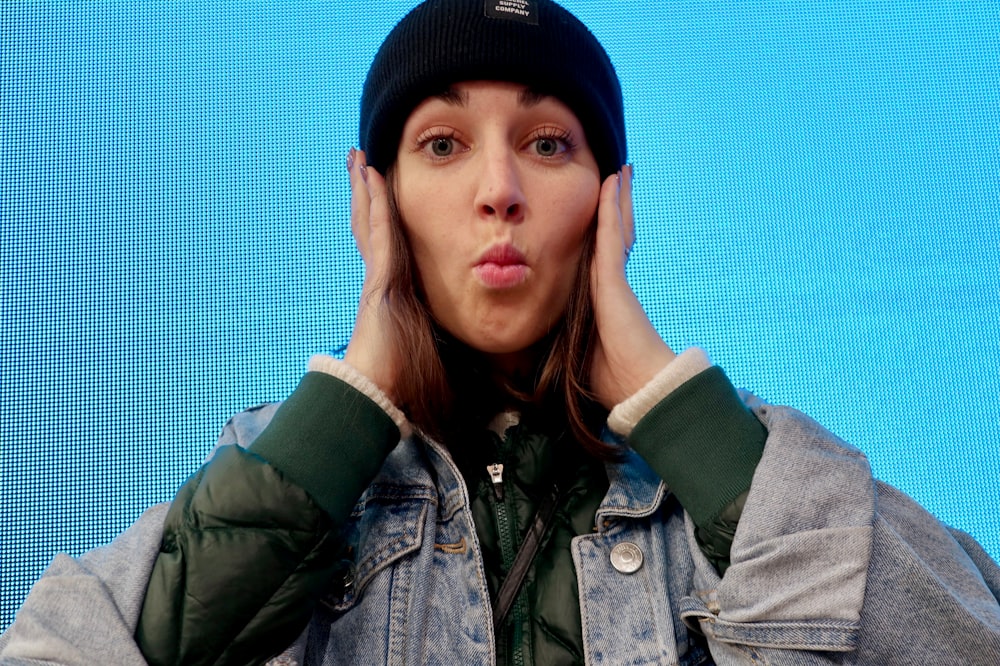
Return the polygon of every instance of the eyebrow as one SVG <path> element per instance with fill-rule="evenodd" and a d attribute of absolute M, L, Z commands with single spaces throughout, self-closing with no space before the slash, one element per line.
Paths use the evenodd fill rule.
<path fill-rule="evenodd" d="M 538 105 L 549 96 L 543 93 L 534 90 L 530 88 L 525 88 L 519 95 L 519 105 L 526 107 L 532 107 Z"/>
<path fill-rule="evenodd" d="M 433 97 L 441 100 L 450 105 L 465 107 L 468 103 L 468 92 L 460 91 L 450 87 L 444 91 L 433 96 Z"/>
<path fill-rule="evenodd" d="M 448 89 L 433 96 L 448 104 L 465 108 L 468 104 L 468 91 L 459 91 L 450 87 Z M 518 102 L 520 106 L 528 108 L 538 105 L 549 96 L 545 94 L 529 88 L 525 88 L 519 93 Z"/>

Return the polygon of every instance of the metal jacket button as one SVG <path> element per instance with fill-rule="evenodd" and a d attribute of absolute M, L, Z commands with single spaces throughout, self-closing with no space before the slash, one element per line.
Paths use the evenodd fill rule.
<path fill-rule="evenodd" d="M 639 547 L 635 544 L 630 542 L 622 542 L 613 547 L 611 551 L 610 557 L 612 565 L 618 572 L 626 574 L 632 574 L 641 568 L 643 563 L 643 554 Z"/>

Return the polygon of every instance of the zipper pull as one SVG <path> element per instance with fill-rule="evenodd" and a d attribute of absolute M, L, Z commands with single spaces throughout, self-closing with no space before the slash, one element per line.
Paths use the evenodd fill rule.
<path fill-rule="evenodd" d="M 487 466 L 487 471 L 489 474 L 492 481 L 495 494 L 498 501 L 503 501 L 503 480 L 502 476 L 504 465 L 500 463 L 496 463 Z"/>

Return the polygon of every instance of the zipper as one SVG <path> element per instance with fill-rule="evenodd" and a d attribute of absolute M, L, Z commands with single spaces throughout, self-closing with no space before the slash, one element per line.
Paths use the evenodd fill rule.
<path fill-rule="evenodd" d="M 504 467 L 503 463 L 495 463 L 487 466 L 487 471 L 490 476 L 494 492 L 494 504 L 503 565 L 505 572 L 510 570 L 516 554 L 514 528 L 511 521 L 512 508 L 508 504 L 505 498 L 503 474 Z"/>
<path fill-rule="evenodd" d="M 511 495 L 504 492 L 504 463 L 497 462 L 487 466 L 486 469 L 492 483 L 494 494 L 494 506 L 504 571 L 510 573 L 516 554 L 516 524 L 513 518 L 513 509 L 508 503 Z M 525 662 L 523 651 L 523 617 L 527 610 L 520 593 L 511 610 L 511 615 L 513 619 L 512 636 L 507 638 L 510 632 L 505 626 L 503 630 L 507 644 L 511 649 L 509 662 L 515 666 L 523 666 Z M 509 438 L 504 437 L 503 450 L 509 450 Z"/>
<path fill-rule="evenodd" d="M 495 496 L 498 502 L 502 502 L 504 498 L 502 473 L 505 466 L 501 463 L 496 463 L 487 466 L 487 470 L 492 482 Z"/>

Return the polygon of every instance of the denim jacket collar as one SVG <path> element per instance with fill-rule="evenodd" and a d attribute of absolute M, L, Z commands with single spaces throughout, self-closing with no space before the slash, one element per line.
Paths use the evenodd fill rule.
<path fill-rule="evenodd" d="M 469 503 L 467 490 L 459 470 L 444 446 L 429 438 L 416 435 L 402 441 L 390 454 L 366 496 L 373 492 L 383 493 L 390 487 L 396 489 L 395 494 L 403 494 L 435 492 L 439 503 L 439 516 L 444 520 Z M 653 514 L 666 497 L 668 490 L 665 484 L 634 451 L 627 448 L 623 460 L 606 464 L 609 481 L 609 489 L 596 514 L 595 521 L 599 528 L 605 519 L 612 517 L 640 518 Z"/>

